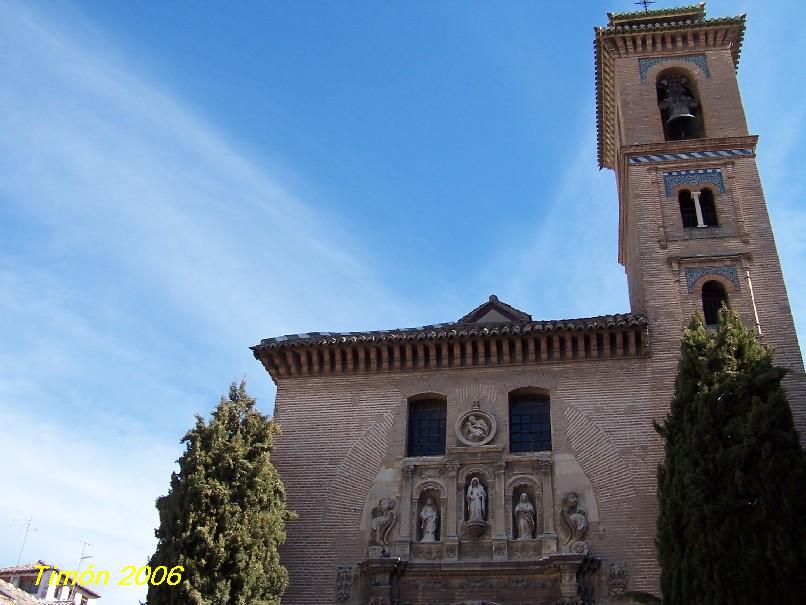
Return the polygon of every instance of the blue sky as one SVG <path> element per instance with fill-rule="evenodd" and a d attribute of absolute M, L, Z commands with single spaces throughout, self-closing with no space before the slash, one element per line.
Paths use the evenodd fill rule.
<path fill-rule="evenodd" d="M 96 568 L 115 570 L 144 561 L 153 549 L 154 499 L 166 491 L 181 437 L 197 412 L 208 413 L 230 381 L 246 377 L 263 410 L 270 413 L 275 390 L 247 347 L 263 337 L 302 331 L 380 329 L 454 320 L 493 294 L 541 319 L 628 312 L 626 281 L 616 258 L 617 206 L 613 174 L 596 167 L 592 44 L 593 26 L 605 23 L 607 10 L 633 10 L 632 2 L 271 2 L 0 2 L 0 365 L 0 457 L 5 463 L 0 504 L 0 565 L 16 563 L 25 517 L 31 513 L 34 527 L 23 556 L 74 567 L 86 539 Z M 759 163 L 801 342 L 806 330 L 804 173 L 797 159 L 806 128 L 805 79 L 793 77 L 793 58 L 806 55 L 804 4 L 782 1 L 708 2 L 710 16 L 750 13 L 739 75 L 751 132 L 760 133 Z M 137 589 L 109 587 L 103 601 L 108 605 L 136 602 Z"/>

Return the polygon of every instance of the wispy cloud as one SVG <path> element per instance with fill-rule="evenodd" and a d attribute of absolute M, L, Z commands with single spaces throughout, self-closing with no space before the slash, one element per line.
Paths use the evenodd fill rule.
<path fill-rule="evenodd" d="M 192 419 L 191 412 L 210 407 L 227 382 L 249 371 L 267 409 L 272 390 L 247 348 L 262 336 L 321 327 L 349 329 L 378 323 L 397 303 L 379 285 L 371 265 L 345 225 L 338 224 L 319 200 L 302 200 L 276 176 L 269 162 L 254 160 L 160 82 L 136 69 L 126 57 L 113 54 L 104 35 L 73 16 L 46 16 L 27 5 L 12 2 L 0 4 L 0 250 L 4 259 L 0 264 L 0 412 L 5 435 L 0 444 L 0 459 L 5 460 L 0 558 L 13 563 L 22 534 L 12 515 L 32 514 L 39 529 L 26 548 L 25 558 L 47 557 L 62 565 L 73 565 L 83 539 L 93 543 L 96 568 L 114 568 L 143 561 L 153 547 L 154 499 L 166 489 L 179 438 Z M 133 603 L 133 592 L 109 587 L 104 603 Z M 309 317 L 316 317 L 323 326 L 311 326 Z"/>
<path fill-rule="evenodd" d="M 519 218 L 512 232 L 484 270 L 484 279 L 492 289 L 498 283 L 499 290 L 532 314 L 537 319 L 551 319 L 588 316 L 629 311 L 625 272 L 617 262 L 618 205 L 612 173 L 608 171 L 596 173 L 595 133 L 587 126 L 568 129 L 572 134 L 568 140 L 577 142 L 562 169 L 556 172 L 556 178 L 543 178 L 540 199 L 535 201 L 535 211 L 532 215 Z M 581 103 L 579 114 L 587 120 L 592 101 L 583 99 L 587 104 Z"/>

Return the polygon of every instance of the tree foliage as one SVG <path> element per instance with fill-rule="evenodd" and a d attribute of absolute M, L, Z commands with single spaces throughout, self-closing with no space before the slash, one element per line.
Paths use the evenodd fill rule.
<path fill-rule="evenodd" d="M 278 432 L 277 425 L 255 409 L 255 400 L 246 393 L 245 382 L 230 385 L 228 397 L 222 397 L 209 422 L 197 415 L 195 426 L 181 439 L 187 448 L 178 460 L 179 470 L 172 474 L 169 492 L 156 501 L 161 523 L 155 533 L 159 544 L 149 563 L 152 569 L 164 564 L 169 570 L 178 564 L 184 567 L 181 584 L 149 586 L 148 605 L 277 605 L 287 584 L 287 572 L 280 562 L 277 546 L 285 540 L 284 522 L 292 516 L 286 509 L 284 485 L 270 461 L 274 435 Z"/>
<path fill-rule="evenodd" d="M 806 566 L 806 460 L 793 425 L 792 415 L 781 382 L 786 370 L 772 366 L 772 351 L 760 344 L 751 330 L 746 329 L 738 315 L 723 308 L 717 332 L 707 330 L 700 317 L 695 317 L 684 334 L 671 412 L 662 426 L 655 426 L 666 442 L 666 460 L 659 470 L 658 554 L 662 570 L 663 601 L 668 605 L 793 605 L 804 602 L 802 573 Z"/>

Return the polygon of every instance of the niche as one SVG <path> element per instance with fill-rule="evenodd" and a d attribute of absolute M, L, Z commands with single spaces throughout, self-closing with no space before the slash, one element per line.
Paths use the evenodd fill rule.
<path fill-rule="evenodd" d="M 518 484 L 513 490 L 511 497 L 512 531 L 512 539 L 517 540 L 523 540 L 534 539 L 541 533 L 540 496 L 532 484 Z"/>
<path fill-rule="evenodd" d="M 423 490 L 420 494 L 417 501 L 416 536 L 417 542 L 428 543 L 441 542 L 443 515 L 443 509 L 441 505 L 442 500 L 440 491 L 432 486 Z"/>

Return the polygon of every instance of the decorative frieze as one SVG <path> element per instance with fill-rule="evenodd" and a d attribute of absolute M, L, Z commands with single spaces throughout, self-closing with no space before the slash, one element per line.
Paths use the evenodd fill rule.
<path fill-rule="evenodd" d="M 653 67 L 658 64 L 670 61 L 680 61 L 690 63 L 699 68 L 708 79 L 711 76 L 706 57 L 704 54 L 695 54 L 693 55 L 677 55 L 667 56 L 645 57 L 639 58 L 639 72 L 641 82 L 644 82 L 649 71 Z"/>
<path fill-rule="evenodd" d="M 686 278 L 688 291 L 692 292 L 695 284 L 700 278 L 706 275 L 719 275 L 731 281 L 731 282 L 738 291 L 739 287 L 739 282 L 737 268 L 732 265 L 727 266 L 714 266 L 690 267 L 686 269 Z"/>
<path fill-rule="evenodd" d="M 725 192 L 725 186 L 721 170 L 717 169 L 700 169 L 698 170 L 686 170 L 666 172 L 663 173 L 665 191 L 667 196 L 672 196 L 675 188 L 681 184 L 692 185 L 713 184 L 721 194 Z"/>
<path fill-rule="evenodd" d="M 742 148 L 738 149 L 729 149 L 702 151 L 681 152 L 660 154 L 635 155 L 628 158 L 628 164 L 634 165 L 683 160 L 701 159 L 721 159 L 742 156 L 752 156 L 754 152 L 748 148 Z"/>

